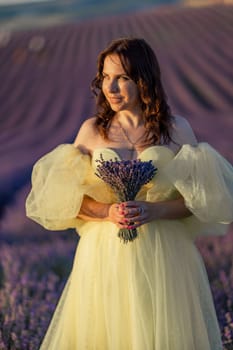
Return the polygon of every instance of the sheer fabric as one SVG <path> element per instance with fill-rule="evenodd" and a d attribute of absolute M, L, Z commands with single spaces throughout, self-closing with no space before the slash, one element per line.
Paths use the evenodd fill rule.
<path fill-rule="evenodd" d="M 221 338 L 206 271 L 201 257 L 194 243 L 195 238 L 200 235 L 210 234 L 222 234 L 227 230 L 227 225 L 233 218 L 233 173 L 231 165 L 210 146 L 204 143 L 194 147 L 185 144 L 177 155 L 164 146 L 152 146 L 138 155 L 141 160 L 152 160 L 158 171 L 152 182 L 144 186 L 137 196 L 138 200 L 158 201 L 183 196 L 187 207 L 194 213 L 191 217 L 179 220 L 158 220 L 142 226 L 138 229 L 139 237 L 134 241 L 124 245 L 117 236 L 118 229 L 112 222 L 86 222 L 76 218 L 84 193 L 100 201 L 112 203 L 116 201 L 115 194 L 95 175 L 96 161 L 102 154 L 105 159 L 120 158 L 113 150 L 105 148 L 95 150 L 92 158 L 83 155 L 71 145 L 62 145 L 42 158 L 34 167 L 32 179 L 32 189 L 26 203 L 27 215 L 47 228 L 56 230 L 74 226 L 81 237 L 79 242 L 70 276 L 42 344 L 40 350 L 188 350 L 222 350 Z"/>

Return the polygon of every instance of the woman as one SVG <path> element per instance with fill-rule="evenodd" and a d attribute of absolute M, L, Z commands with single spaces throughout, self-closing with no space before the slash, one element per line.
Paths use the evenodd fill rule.
<path fill-rule="evenodd" d="M 81 237 L 76 254 L 72 271 L 41 347 L 45 350 L 222 350 L 221 338 L 205 268 L 193 240 L 199 235 L 208 233 L 223 234 L 233 215 L 233 195 L 232 166 L 206 143 L 198 144 L 190 126 L 185 119 L 171 114 L 161 82 L 159 65 L 153 51 L 143 39 L 124 38 L 113 41 L 99 56 L 97 74 L 91 86 L 97 97 L 97 114 L 83 123 L 73 145 L 61 145 L 38 161 L 34 168 L 32 178 L 32 189 L 27 200 L 27 215 L 47 228 L 54 230 L 75 227 Z M 143 187 L 134 201 L 119 203 L 111 188 L 95 175 L 97 162 L 101 157 L 105 159 L 132 159 L 151 160 L 158 170 L 151 182 Z M 124 245 L 118 236 L 119 228 L 137 228 L 138 238 Z"/>

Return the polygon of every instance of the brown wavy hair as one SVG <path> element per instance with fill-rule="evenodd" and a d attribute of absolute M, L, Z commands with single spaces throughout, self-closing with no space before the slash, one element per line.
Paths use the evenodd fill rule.
<path fill-rule="evenodd" d="M 126 73 L 136 84 L 138 88 L 143 120 L 146 131 L 146 141 L 150 144 L 167 144 L 171 141 L 172 117 L 170 109 L 167 103 L 167 98 L 161 82 L 161 74 L 158 61 L 154 52 L 144 39 L 136 38 L 121 38 L 111 42 L 108 47 L 101 52 L 98 57 L 97 68 L 97 73 L 91 84 L 92 91 L 95 95 L 97 100 L 96 126 L 103 138 L 108 139 L 108 130 L 115 113 L 111 108 L 102 91 L 103 73 L 104 60 L 108 55 L 117 54 Z"/>

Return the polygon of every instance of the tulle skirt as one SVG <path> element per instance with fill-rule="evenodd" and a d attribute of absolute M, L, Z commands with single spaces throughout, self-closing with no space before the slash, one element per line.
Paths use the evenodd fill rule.
<path fill-rule="evenodd" d="M 218 350 L 222 349 L 220 333 L 206 271 L 201 257 L 186 226 L 182 221 L 174 220 L 167 221 L 163 220 L 144 225 L 138 229 L 138 238 L 126 244 L 122 243 L 118 238 L 116 226 L 109 222 L 87 222 L 78 246 L 71 273 L 59 302 L 40 350 Z"/>

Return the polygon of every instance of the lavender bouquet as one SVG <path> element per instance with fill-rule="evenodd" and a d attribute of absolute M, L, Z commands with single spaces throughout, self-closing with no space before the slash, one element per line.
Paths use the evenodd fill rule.
<path fill-rule="evenodd" d="M 140 159 L 134 160 L 118 160 L 115 157 L 115 161 L 111 160 L 104 160 L 101 153 L 100 159 L 95 161 L 98 163 L 96 175 L 109 185 L 113 190 L 117 196 L 119 201 L 122 202 L 134 200 L 137 194 L 143 185 L 147 183 L 152 179 L 155 174 L 157 170 L 154 166 L 151 160 L 149 161 L 141 161 Z M 130 229 L 126 228 L 120 228 L 118 234 L 118 235 L 123 242 L 126 243 L 133 240 L 137 237 L 137 229 L 135 228 Z"/>

